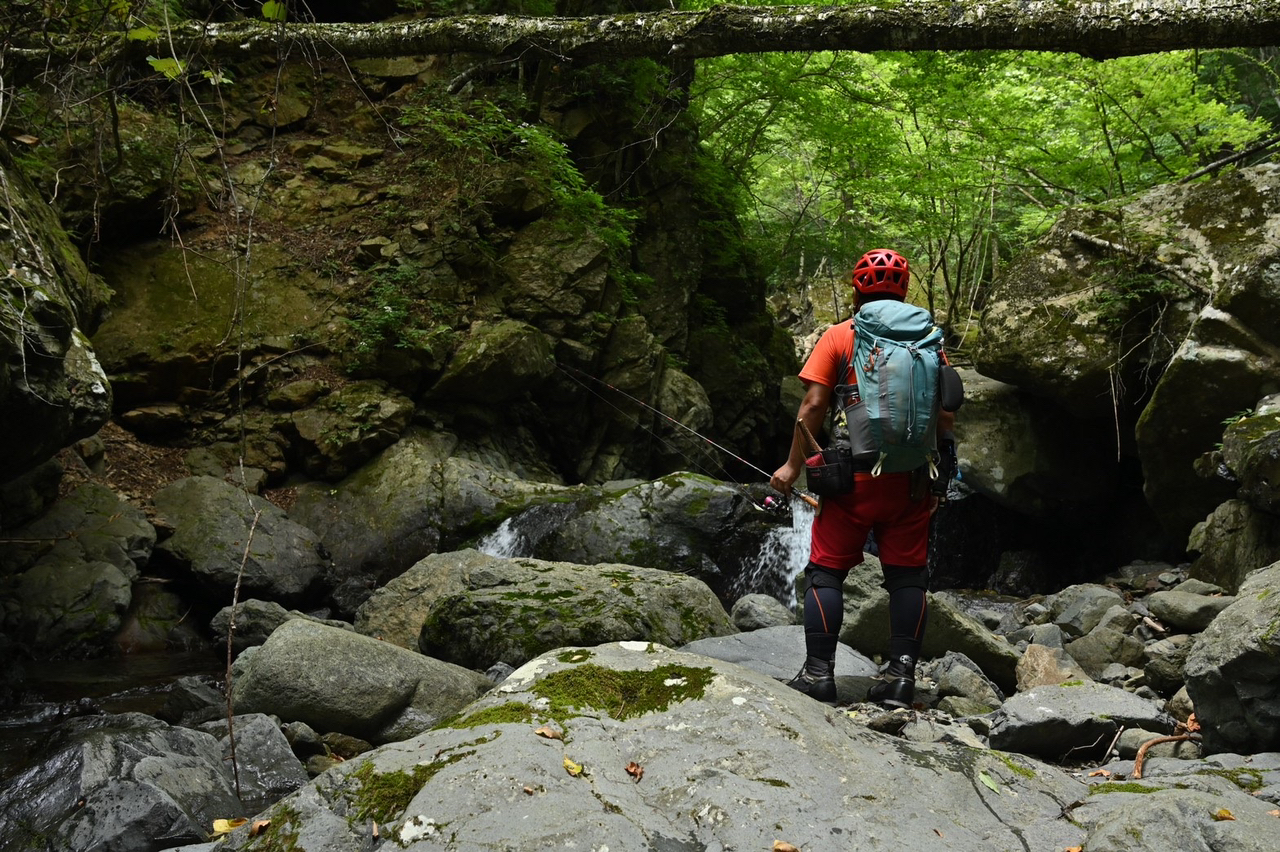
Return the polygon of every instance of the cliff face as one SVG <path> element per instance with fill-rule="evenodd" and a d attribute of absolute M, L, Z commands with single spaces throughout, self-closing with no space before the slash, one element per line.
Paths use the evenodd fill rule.
<path fill-rule="evenodd" d="M 795 370 L 789 341 L 764 306 L 762 282 L 732 245 L 733 216 L 703 178 L 696 133 L 683 116 L 683 78 L 673 69 L 645 61 L 572 72 L 538 63 L 492 66 L 475 57 L 407 57 L 327 65 L 289 61 L 252 63 L 202 84 L 203 111 L 179 110 L 151 83 L 118 109 L 117 137 L 124 157 L 111 178 L 61 194 L 63 222 L 98 239 L 85 244 L 101 277 L 91 276 L 54 217 L 16 208 L 10 219 L 39 234 L 19 266 L 65 283 L 70 293 L 44 323 L 38 360 L 14 346 L 1 379 L 7 400 L 31 384 L 27 407 L 4 406 L 10 478 L 99 427 L 110 411 L 139 436 L 180 446 L 244 444 L 272 485 L 296 473 L 338 479 L 386 444 L 368 440 L 370 410 L 333 405 L 332 395 L 351 381 L 374 382 L 388 399 L 405 399 L 420 421 L 447 425 L 549 479 L 593 482 L 686 469 L 719 473 L 724 460 L 634 400 L 680 406 L 680 415 L 750 458 L 773 459 L 778 441 L 778 377 Z M 51 177 L 86 145 L 43 144 L 27 159 L 47 198 Z M 95 383 L 78 377 L 60 391 L 36 375 L 102 362 Z M 15 289 L 5 302 L 20 317 L 23 296 Z"/>

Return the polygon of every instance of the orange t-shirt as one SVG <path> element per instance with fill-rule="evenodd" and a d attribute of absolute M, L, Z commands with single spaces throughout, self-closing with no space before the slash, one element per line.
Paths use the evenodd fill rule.
<path fill-rule="evenodd" d="M 839 369 L 842 358 L 847 364 L 852 361 L 854 344 L 852 322 L 847 320 L 830 327 L 824 332 L 798 376 L 805 382 L 815 382 L 833 388 L 842 382 L 856 383 L 856 376 L 850 375 L 847 379 L 839 376 Z"/>

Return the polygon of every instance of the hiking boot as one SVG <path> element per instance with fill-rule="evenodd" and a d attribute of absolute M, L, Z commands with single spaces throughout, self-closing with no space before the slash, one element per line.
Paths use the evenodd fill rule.
<path fill-rule="evenodd" d="M 867 701 L 888 708 L 905 708 L 910 709 L 913 705 L 915 686 L 914 671 L 916 662 L 909 657 L 905 656 L 890 662 L 884 674 L 884 679 L 872 686 L 868 693 Z"/>
<path fill-rule="evenodd" d="M 810 656 L 806 658 L 805 664 L 796 676 L 787 682 L 787 686 L 824 703 L 833 704 L 837 701 L 836 687 L 834 682 L 833 661 Z"/>

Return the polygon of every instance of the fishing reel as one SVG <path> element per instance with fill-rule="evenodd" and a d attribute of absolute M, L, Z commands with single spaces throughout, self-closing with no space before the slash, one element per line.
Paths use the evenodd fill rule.
<path fill-rule="evenodd" d="M 791 512 L 790 499 L 785 495 L 767 495 L 759 505 L 766 512 L 780 517 L 785 516 L 789 516 Z"/>

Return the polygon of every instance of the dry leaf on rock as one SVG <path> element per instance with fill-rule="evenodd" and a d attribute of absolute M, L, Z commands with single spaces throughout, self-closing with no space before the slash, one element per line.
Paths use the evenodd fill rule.
<path fill-rule="evenodd" d="M 583 775 L 585 771 L 585 767 L 581 764 L 577 763 L 567 756 L 563 760 L 563 765 L 568 774 L 574 777 L 579 777 Z"/>
<path fill-rule="evenodd" d="M 1230 810 L 1222 808 L 1212 814 L 1214 820 L 1219 821 L 1233 821 L 1236 819 Z"/>
<path fill-rule="evenodd" d="M 235 829 L 249 822 L 246 818 L 238 818 L 234 819 L 214 819 L 212 837 L 220 837 L 229 834 Z"/>
<path fill-rule="evenodd" d="M 1280 809 L 1275 809 L 1277 810 L 1272 810 L 1268 812 L 1269 815 L 1277 817 L 1280 817 Z"/>
<path fill-rule="evenodd" d="M 267 819 L 261 819 L 253 822 L 250 828 L 250 837 L 256 837 L 268 828 L 271 824 L 271 820 Z"/>
<path fill-rule="evenodd" d="M 637 783 L 642 779 L 645 770 L 640 765 L 633 761 L 630 761 L 625 768 L 625 771 L 634 778 Z"/>
<path fill-rule="evenodd" d="M 1089 773 L 1088 777 L 1095 777 L 1100 776 L 1106 778 L 1111 777 L 1112 773 L 1111 771 L 1104 769 L 1099 769 Z"/>
<path fill-rule="evenodd" d="M 799 848 L 785 841 L 775 840 L 772 848 L 772 852 L 802 852 Z"/>

